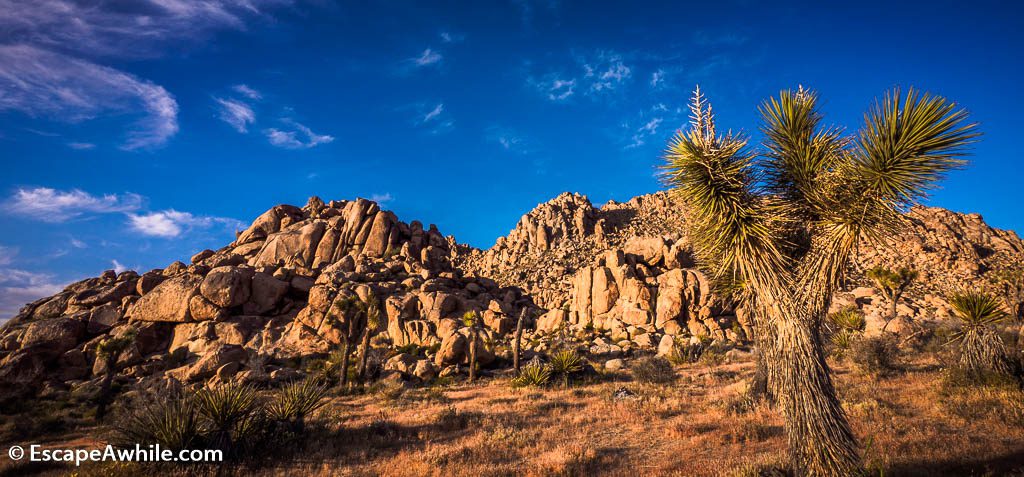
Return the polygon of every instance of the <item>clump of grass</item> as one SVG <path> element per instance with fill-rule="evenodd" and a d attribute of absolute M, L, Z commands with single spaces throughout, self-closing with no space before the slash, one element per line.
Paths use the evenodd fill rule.
<path fill-rule="evenodd" d="M 636 360 L 629 368 L 635 380 L 643 383 L 660 384 L 668 383 L 674 381 L 676 377 L 674 368 L 671 363 L 667 359 L 659 357 L 645 357 Z"/>
<path fill-rule="evenodd" d="M 546 386 L 549 382 L 551 378 L 551 370 L 546 366 L 535 362 L 526 365 L 521 369 L 520 374 L 511 380 L 511 385 L 518 388 L 523 387 L 539 387 Z"/>
<path fill-rule="evenodd" d="M 899 353 L 898 346 L 895 339 L 889 336 L 880 336 L 876 337 L 866 337 L 855 340 L 850 348 L 850 359 L 861 369 L 873 375 L 885 375 L 898 369 L 897 361 Z"/>
<path fill-rule="evenodd" d="M 710 346 L 710 340 L 705 337 L 698 342 L 694 343 L 687 342 L 685 343 L 676 342 L 667 357 L 670 363 L 674 365 L 680 365 L 697 363 Z"/>
<path fill-rule="evenodd" d="M 469 422 L 469 417 L 464 413 L 459 411 L 455 406 L 449 405 L 439 413 L 435 420 L 436 425 L 441 429 L 447 431 L 458 430 L 466 428 Z"/>

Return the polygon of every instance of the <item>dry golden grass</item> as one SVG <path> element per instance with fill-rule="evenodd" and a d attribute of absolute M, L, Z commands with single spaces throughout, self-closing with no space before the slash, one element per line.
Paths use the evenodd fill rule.
<path fill-rule="evenodd" d="M 240 475 L 384 476 L 623 475 L 756 475 L 756 469 L 784 466 L 786 445 L 782 419 L 776 411 L 762 404 L 744 413 L 729 412 L 753 370 L 752 362 L 712 366 L 695 365 L 679 370 L 676 382 L 664 385 L 634 383 L 626 372 L 605 376 L 596 382 L 565 389 L 558 387 L 512 389 L 505 377 L 473 384 L 334 398 L 322 413 L 323 427 L 315 430 L 303 449 L 267 463 L 239 466 L 228 471 Z M 950 389 L 942 385 L 942 374 L 936 365 L 924 359 L 904 365 L 908 369 L 878 378 L 838 364 L 835 373 L 839 394 L 861 444 L 866 446 L 865 459 L 874 475 L 1024 475 L 1024 393 L 1009 389 Z M 131 475 L 100 466 L 84 467 L 81 475 Z M 636 399 L 614 400 L 613 392 L 624 385 L 636 394 Z"/>

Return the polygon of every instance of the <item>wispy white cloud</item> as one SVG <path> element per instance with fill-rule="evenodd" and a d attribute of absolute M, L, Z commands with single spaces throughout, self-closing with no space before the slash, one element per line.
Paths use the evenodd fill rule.
<path fill-rule="evenodd" d="M 449 31 L 442 31 L 439 35 L 443 43 L 457 43 L 462 41 L 466 38 L 464 35 L 456 33 Z"/>
<path fill-rule="evenodd" d="M 330 143 L 334 140 L 333 136 L 314 133 L 311 129 L 293 120 L 287 119 L 282 120 L 288 129 L 268 128 L 264 132 L 270 143 L 275 146 L 288 149 L 306 149 L 314 147 L 318 145 Z"/>
<path fill-rule="evenodd" d="M 67 144 L 71 149 L 80 150 L 90 150 L 96 148 L 95 144 L 86 142 L 71 142 Z"/>
<path fill-rule="evenodd" d="M 410 122 L 416 127 L 425 130 L 430 134 L 435 135 L 451 131 L 454 127 L 455 123 L 443 102 L 433 103 L 419 102 L 398 109 L 403 110 L 411 109 L 415 111 L 415 115 Z"/>
<path fill-rule="evenodd" d="M 15 247 L 12 247 L 0 245 L 0 266 L 10 265 L 19 250 Z"/>
<path fill-rule="evenodd" d="M 621 56 L 602 52 L 594 59 L 595 63 L 584 62 L 582 66 L 584 70 L 584 77 L 590 80 L 590 90 L 596 92 L 611 90 L 615 89 L 631 77 L 632 73 L 632 69 L 624 63 Z"/>
<path fill-rule="evenodd" d="M 111 261 L 113 268 L 114 272 L 119 274 L 123 272 L 128 270 L 128 268 L 126 267 L 117 260 L 113 259 Z"/>
<path fill-rule="evenodd" d="M 572 96 L 575 92 L 577 81 L 574 79 L 564 79 L 555 75 L 548 75 L 540 80 L 529 78 L 528 83 L 532 85 L 538 91 L 552 101 L 563 101 Z"/>
<path fill-rule="evenodd" d="M 426 48 L 419 56 L 410 59 L 416 66 L 421 67 L 427 66 L 439 63 L 444 57 L 438 52 L 430 48 Z"/>
<path fill-rule="evenodd" d="M 220 119 L 231 126 L 240 133 L 247 133 L 249 125 L 254 123 L 256 119 L 255 113 L 251 106 L 244 102 L 235 99 L 214 97 L 218 107 Z"/>
<path fill-rule="evenodd" d="M 82 249 L 87 248 L 88 246 L 85 242 L 80 240 L 73 237 L 71 237 L 69 241 L 70 245 L 75 248 Z"/>
<path fill-rule="evenodd" d="M 644 145 L 649 137 L 656 134 L 664 119 L 661 117 L 654 117 L 636 129 L 632 136 L 631 141 L 626 147 L 628 149 L 638 147 Z"/>
<path fill-rule="evenodd" d="M 5 32 L 5 38 L 26 39 L 43 48 L 109 57 L 141 57 L 158 55 L 162 48 L 172 43 L 180 45 L 182 41 L 199 42 L 216 30 L 225 29 L 243 30 L 252 19 L 275 7 L 290 4 L 290 0 L 207 0 L 201 1 L 169 0 L 139 0 L 131 2 L 130 6 L 116 2 L 87 2 L 71 0 L 0 0 L 0 31 Z"/>
<path fill-rule="evenodd" d="M 0 110 L 17 110 L 34 117 L 74 123 L 108 115 L 129 116 L 134 120 L 122 143 L 122 149 L 133 150 L 160 147 L 178 132 L 178 103 L 166 89 L 152 82 L 103 64 L 112 59 L 158 56 L 169 45 L 197 44 L 214 31 L 222 29 L 245 29 L 249 20 L 260 16 L 269 8 L 290 3 L 290 0 L 206 0 L 199 2 L 176 0 L 139 0 L 126 4 L 122 2 L 89 2 L 73 0 L 0 0 L 0 78 Z"/>
<path fill-rule="evenodd" d="M 60 121 L 75 123 L 93 118 L 105 113 L 129 113 L 136 117 L 134 125 L 129 131 L 122 145 L 123 149 L 132 150 L 162 145 L 178 131 L 177 115 L 179 107 L 173 96 L 162 87 L 118 70 L 28 45 L 0 45 L 0 92 L 0 110 L 17 110 L 33 116 L 44 116 Z"/>
<path fill-rule="evenodd" d="M 666 72 L 662 69 L 658 69 L 652 73 L 650 81 L 650 86 L 653 88 L 658 88 L 664 85 L 665 81 L 665 76 Z"/>
<path fill-rule="evenodd" d="M 45 222 L 60 223 L 87 214 L 102 214 L 137 211 L 144 205 L 142 196 L 132 193 L 120 194 L 109 194 L 98 196 L 76 189 L 65 191 L 42 187 L 18 189 L 3 206 L 3 210 L 9 214 Z"/>
<path fill-rule="evenodd" d="M 228 218 L 204 216 L 197 216 L 187 212 L 182 212 L 171 209 L 141 214 L 128 214 L 131 229 L 144 235 L 153 237 L 172 238 L 177 237 L 186 232 L 194 229 L 207 228 L 218 225 L 230 228 L 240 229 L 244 225 L 239 221 Z"/>
<path fill-rule="evenodd" d="M 393 196 L 389 192 L 381 194 L 372 194 L 369 199 L 370 200 L 376 202 L 380 205 L 384 205 L 394 200 Z"/>
<path fill-rule="evenodd" d="M 66 283 L 56 280 L 52 274 L 34 272 L 13 268 L 0 268 L 0 319 L 12 318 L 25 304 L 46 296 L 52 295 L 60 291 L 65 287 Z"/>
<path fill-rule="evenodd" d="M 444 103 L 438 103 L 433 109 L 424 115 L 421 121 L 423 123 L 427 123 L 437 118 L 441 115 L 444 110 Z"/>
<path fill-rule="evenodd" d="M 528 154 L 533 152 L 533 148 L 525 136 L 509 128 L 493 126 L 488 128 L 485 136 L 486 140 L 497 144 L 504 150 L 514 153 L 521 154 Z"/>
<path fill-rule="evenodd" d="M 240 84 L 232 86 L 232 90 L 239 94 L 240 94 L 251 100 L 257 101 L 262 99 L 262 94 L 258 91 L 250 87 L 245 84 Z"/>

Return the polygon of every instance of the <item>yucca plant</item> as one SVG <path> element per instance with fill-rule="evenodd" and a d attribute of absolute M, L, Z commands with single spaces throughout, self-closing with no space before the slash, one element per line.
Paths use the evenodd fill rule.
<path fill-rule="evenodd" d="M 312 379 L 306 379 L 301 381 L 292 382 L 282 387 L 271 399 L 267 407 L 267 414 L 270 419 L 288 425 L 293 432 L 302 433 L 305 429 L 305 421 L 308 416 L 326 404 L 325 398 L 329 387 Z"/>
<path fill-rule="evenodd" d="M 1009 317 L 1003 309 L 999 299 L 994 295 L 980 291 L 962 291 L 954 294 L 948 299 L 955 315 L 961 321 L 961 327 L 954 335 L 953 341 L 959 343 L 960 351 L 960 365 L 967 373 L 978 376 L 987 373 L 993 373 L 1001 375 L 1012 375 L 1012 369 L 1001 338 L 991 326 Z"/>
<path fill-rule="evenodd" d="M 864 331 L 866 325 L 866 321 L 863 313 L 855 306 L 850 305 L 828 315 L 829 321 L 841 330 L 845 330 L 853 332 L 860 332 Z"/>
<path fill-rule="evenodd" d="M 559 351 L 552 355 L 549 364 L 552 374 L 562 378 L 564 387 L 568 387 L 570 382 L 571 375 L 582 371 L 583 367 L 583 358 L 574 350 L 566 349 Z"/>
<path fill-rule="evenodd" d="M 463 316 L 463 324 L 468 328 L 469 354 L 468 364 L 469 368 L 469 382 L 474 382 L 476 377 L 477 342 L 478 338 L 480 317 L 476 311 L 467 311 Z"/>
<path fill-rule="evenodd" d="M 668 145 L 664 179 L 687 208 L 687 225 L 697 254 L 714 279 L 740 282 L 753 299 L 758 338 L 768 367 L 769 384 L 786 418 L 791 467 L 801 475 L 844 476 L 859 472 L 861 464 L 856 442 L 837 398 L 823 351 L 819 328 L 858 243 L 865 238 L 876 241 L 899 230 L 903 223 L 901 213 L 924 197 L 928 189 L 948 171 L 963 164 L 964 147 L 976 137 L 975 125 L 966 123 L 967 114 L 943 98 L 912 91 L 893 90 L 871 108 L 858 135 L 846 137 L 840 129 L 823 127 L 815 93 L 802 89 L 782 92 L 761 105 L 764 141 L 760 152 L 749 149 L 746 137 L 730 132 L 719 134 L 711 108 L 698 88 L 693 95 L 690 130 L 678 132 Z"/>
<path fill-rule="evenodd" d="M 205 419 L 208 424 L 212 445 L 229 453 L 236 439 L 240 426 L 250 424 L 246 421 L 260 410 L 256 391 L 252 386 L 235 383 L 228 383 L 202 389 L 196 393 L 195 400 L 199 414 Z"/>
<path fill-rule="evenodd" d="M 890 307 L 888 316 L 881 330 L 885 331 L 890 322 L 897 317 L 897 307 L 899 301 L 906 290 L 919 275 L 917 271 L 905 267 L 901 267 L 894 270 L 886 268 L 882 266 L 877 266 L 866 270 L 865 275 L 876 284 L 886 298 Z"/>
<path fill-rule="evenodd" d="M 512 387 L 539 387 L 547 385 L 551 377 L 551 371 L 549 367 L 538 362 L 528 364 L 520 369 L 520 373 L 511 380 Z"/>
<path fill-rule="evenodd" d="M 140 397 L 133 407 L 126 408 L 113 425 L 114 440 L 117 445 L 129 446 L 158 444 L 163 448 L 175 451 L 196 447 L 202 440 L 201 420 L 193 397 L 179 392 L 175 392 L 168 395 Z"/>

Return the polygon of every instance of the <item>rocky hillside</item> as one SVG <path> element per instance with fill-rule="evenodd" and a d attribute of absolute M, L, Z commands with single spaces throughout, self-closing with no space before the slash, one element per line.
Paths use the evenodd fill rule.
<path fill-rule="evenodd" d="M 353 300 L 366 303 L 376 299 L 385 316 L 371 341 L 379 372 L 399 373 L 410 380 L 462 372 L 472 334 L 461 319 L 470 310 L 482 316 L 483 331 L 475 338 L 482 365 L 499 366 L 509 361 L 509 338 L 519 316 L 525 317 L 524 345 L 528 355 L 549 349 L 551 339 L 564 339 L 567 329 L 593 354 L 610 357 L 645 350 L 665 352 L 679 340 L 713 339 L 742 345 L 751 332 L 746 312 L 712 294 L 710 283 L 695 264 L 683 229 L 685 214 L 667 193 L 657 193 L 595 208 L 584 195 L 565 193 L 524 215 L 515 228 L 487 251 L 467 247 L 416 221 L 406 223 L 369 200 L 323 202 L 314 196 L 304 208 L 280 204 L 261 215 L 231 244 L 143 274 L 110 272 L 72 284 L 60 293 L 29 304 L 0 330 L 0 393 L 50 393 L 96 386 L 106 368 L 96 349 L 105 339 L 132 334 L 134 343 L 117 358 L 124 384 L 237 380 L 270 383 L 292 380 L 303 372 L 305 360 L 325 357 L 340 346 L 353 314 L 337 307 Z M 946 316 L 943 294 L 984 280 L 991 269 L 1024 261 L 1024 243 L 1015 233 L 989 228 L 979 216 L 958 214 L 941 209 L 921 208 L 908 213 L 908 232 L 879 251 L 865 243 L 846 291 L 837 297 L 836 305 L 857 304 L 877 323 L 883 304 L 859 273 L 875 263 L 911 265 L 923 274 L 899 312 L 907 323 Z"/>

